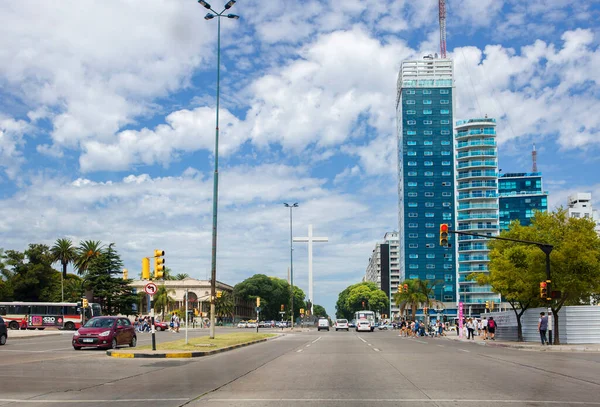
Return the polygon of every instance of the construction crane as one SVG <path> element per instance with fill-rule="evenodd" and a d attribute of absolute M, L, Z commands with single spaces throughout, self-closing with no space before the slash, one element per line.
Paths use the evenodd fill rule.
<path fill-rule="evenodd" d="M 439 0 L 439 14 L 440 36 L 440 44 L 441 58 L 444 59 L 446 58 L 446 4 L 445 0 Z"/>

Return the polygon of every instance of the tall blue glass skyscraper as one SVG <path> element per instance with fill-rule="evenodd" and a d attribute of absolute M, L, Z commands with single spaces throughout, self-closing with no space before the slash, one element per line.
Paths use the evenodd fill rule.
<path fill-rule="evenodd" d="M 455 238 L 451 235 L 449 241 L 452 248 L 442 248 L 439 243 L 439 225 L 445 222 L 454 228 L 455 192 L 453 133 L 453 60 L 439 59 L 430 56 L 420 60 L 403 61 L 399 75 L 397 90 L 398 172 L 399 212 L 399 248 L 400 280 L 417 278 L 435 283 L 435 299 L 446 302 L 456 302 Z"/>

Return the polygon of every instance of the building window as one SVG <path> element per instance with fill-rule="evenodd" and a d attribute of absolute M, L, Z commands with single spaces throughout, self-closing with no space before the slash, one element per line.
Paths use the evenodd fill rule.
<path fill-rule="evenodd" d="M 450 123 L 450 121 L 448 120 L 442 120 L 441 119 L 440 124 L 445 125 L 451 124 Z"/>
<path fill-rule="evenodd" d="M 417 172 L 413 171 L 409 171 L 408 174 L 408 176 L 417 176 Z"/>
<path fill-rule="evenodd" d="M 418 154 L 414 151 L 407 151 L 407 156 L 415 156 Z"/>
<path fill-rule="evenodd" d="M 407 125 L 416 125 L 416 121 L 414 120 L 408 120 L 407 123 Z"/>
<path fill-rule="evenodd" d="M 450 186 L 452 185 L 451 182 L 442 182 L 442 186 Z"/>
<path fill-rule="evenodd" d="M 444 278 L 445 282 L 451 282 L 453 280 L 453 276 L 450 274 L 445 274 Z"/>
<path fill-rule="evenodd" d="M 430 120 L 424 120 L 423 123 L 425 125 L 431 125 L 433 122 Z"/>
<path fill-rule="evenodd" d="M 432 192 L 425 192 L 425 197 L 434 197 L 434 193 Z"/>
<path fill-rule="evenodd" d="M 424 143 L 425 146 L 431 146 L 433 145 L 433 141 L 429 140 L 425 140 Z"/>
<path fill-rule="evenodd" d="M 418 185 L 417 182 L 408 182 L 408 186 L 411 187 L 416 187 Z"/>
<path fill-rule="evenodd" d="M 427 259 L 431 259 L 435 258 L 435 254 L 433 253 L 427 253 L 426 256 Z"/>
<path fill-rule="evenodd" d="M 428 130 L 426 130 L 425 132 L 424 130 L 424 135 L 433 135 L 433 132 Z"/>
<path fill-rule="evenodd" d="M 450 131 L 448 130 L 441 130 L 441 135 L 449 135 L 450 133 Z"/>
<path fill-rule="evenodd" d="M 406 100 L 406 104 L 408 105 L 412 105 L 410 104 L 414 105 L 416 103 L 415 100 Z"/>
<path fill-rule="evenodd" d="M 452 269 L 452 267 L 453 269 L 452 264 L 444 264 L 444 269 Z"/>
<path fill-rule="evenodd" d="M 433 154 L 433 152 L 431 151 L 425 151 L 424 154 L 424 156 L 432 156 Z"/>
<path fill-rule="evenodd" d="M 451 197 L 452 195 L 452 193 L 450 192 L 442 192 L 442 196 L 445 197 Z"/>
<path fill-rule="evenodd" d="M 433 218 L 434 217 L 434 213 L 425 213 L 425 217 L 429 218 Z"/>
<path fill-rule="evenodd" d="M 423 109 L 423 114 L 428 115 L 434 114 L 433 113 L 433 111 L 429 109 L 425 109 L 424 111 Z"/>
<path fill-rule="evenodd" d="M 426 238 L 434 238 L 435 236 L 435 234 L 431 233 L 426 233 Z"/>
<path fill-rule="evenodd" d="M 412 94 L 411 95 L 415 94 L 415 90 L 409 90 L 411 89 L 405 91 L 407 92 L 404 93 L 408 94 Z"/>
<path fill-rule="evenodd" d="M 449 166 L 451 165 L 451 161 L 442 161 L 442 166 Z"/>
<path fill-rule="evenodd" d="M 450 145 L 450 141 L 446 140 L 442 140 L 441 143 L 441 145 L 445 146 Z"/>
<path fill-rule="evenodd" d="M 444 295 L 444 300 L 447 301 L 451 301 L 453 300 L 453 296 L 451 295 Z"/>
<path fill-rule="evenodd" d="M 449 100 L 440 100 L 440 104 L 444 105 L 445 104 L 449 104 Z"/>
<path fill-rule="evenodd" d="M 419 268 L 418 264 L 410 264 L 409 267 L 411 269 L 417 269 Z"/>
<path fill-rule="evenodd" d="M 435 227 L 433 223 L 426 223 L 425 226 L 427 228 L 431 228 Z"/>
<path fill-rule="evenodd" d="M 416 223 L 409 223 L 409 226 L 407 227 L 412 228 L 418 228 L 418 224 Z"/>
<path fill-rule="evenodd" d="M 417 259 L 419 257 L 418 254 L 411 253 L 410 255 L 409 253 L 409 258 L 412 259 Z"/>
<path fill-rule="evenodd" d="M 418 277 L 418 276 L 414 274 L 410 274 L 409 277 L 409 279 L 417 279 Z"/>
<path fill-rule="evenodd" d="M 427 89 L 424 89 L 423 92 L 423 94 L 430 94 L 432 93 L 431 90 Z"/>
<path fill-rule="evenodd" d="M 441 205 L 444 207 L 451 207 L 451 203 L 449 202 L 445 202 Z"/>
<path fill-rule="evenodd" d="M 435 264 L 427 264 L 426 267 L 428 269 L 435 269 Z M 432 277 L 435 278 L 435 277 L 436 276 Z"/>
<path fill-rule="evenodd" d="M 434 174 L 434 173 L 430 171 L 427 171 L 423 174 L 426 176 L 433 176 Z"/>
<path fill-rule="evenodd" d="M 452 218 L 452 217 L 451 213 L 443 213 L 443 220 L 451 220 Z"/>
<path fill-rule="evenodd" d="M 440 92 L 440 94 L 449 94 L 449 90 L 445 89 L 441 89 Z"/>
<path fill-rule="evenodd" d="M 417 207 L 418 205 L 418 203 L 414 202 L 409 202 L 408 205 L 408 207 Z"/>
<path fill-rule="evenodd" d="M 426 166 L 433 166 L 433 162 L 431 161 L 425 161 L 424 164 Z"/>
<path fill-rule="evenodd" d="M 435 204 L 432 202 L 426 202 L 425 205 L 425 207 L 434 207 Z"/>
<path fill-rule="evenodd" d="M 423 100 L 423 104 L 430 105 L 432 104 L 432 101 L 430 100 Z"/>
<path fill-rule="evenodd" d="M 417 142 L 415 141 L 407 141 L 407 145 L 417 145 Z"/>
<path fill-rule="evenodd" d="M 407 110 L 406 113 L 408 115 L 415 115 L 416 113 L 416 111 L 414 110 Z"/>
<path fill-rule="evenodd" d="M 410 161 L 406 164 L 409 166 L 416 166 L 417 164 L 417 162 L 415 161 Z"/>
<path fill-rule="evenodd" d="M 444 285 L 444 292 L 452 292 L 453 290 L 453 286 L 451 285 Z"/>
<path fill-rule="evenodd" d="M 451 172 L 449 171 L 442 171 L 442 176 L 451 176 Z"/>
<path fill-rule="evenodd" d="M 418 248 L 418 244 L 414 243 L 410 243 L 409 246 L 409 248 Z"/>
<path fill-rule="evenodd" d="M 426 244 L 426 248 L 435 248 L 435 244 L 431 243 L 427 243 L 429 244 Z"/>
<path fill-rule="evenodd" d="M 416 131 L 410 130 L 405 133 L 408 135 L 416 135 Z"/>
<path fill-rule="evenodd" d="M 440 114 L 450 114 L 450 111 L 447 109 L 441 109 L 440 112 Z"/>
<path fill-rule="evenodd" d="M 418 213 L 411 212 L 410 214 L 409 212 L 409 217 L 415 218 L 418 217 Z"/>
<path fill-rule="evenodd" d="M 443 156 L 447 156 L 451 155 L 451 151 L 442 151 L 441 154 Z"/>
<path fill-rule="evenodd" d="M 410 233 L 409 236 L 409 238 L 418 238 L 418 234 L 416 233 Z"/>
<path fill-rule="evenodd" d="M 432 182 L 426 182 L 423 184 L 427 187 L 433 187 L 434 185 L 434 183 Z"/>
<path fill-rule="evenodd" d="M 409 192 L 408 195 L 408 197 L 416 197 L 419 195 L 415 192 Z"/>

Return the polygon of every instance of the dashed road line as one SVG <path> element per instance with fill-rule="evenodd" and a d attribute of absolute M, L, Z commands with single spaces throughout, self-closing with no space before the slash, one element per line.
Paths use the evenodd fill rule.
<path fill-rule="evenodd" d="M 299 353 L 303 351 L 303 350 L 304 349 L 300 349 L 295 352 Z"/>
<path fill-rule="evenodd" d="M 368 342 L 361 337 L 359 335 L 358 337 L 362 342 L 366 343 Z"/>
<path fill-rule="evenodd" d="M 471 352 L 468 350 L 462 349 L 458 349 L 461 351 L 469 353 Z"/>
<path fill-rule="evenodd" d="M 319 336 L 318 338 L 311 342 L 311 343 L 315 343 L 321 339 L 323 337 Z"/>

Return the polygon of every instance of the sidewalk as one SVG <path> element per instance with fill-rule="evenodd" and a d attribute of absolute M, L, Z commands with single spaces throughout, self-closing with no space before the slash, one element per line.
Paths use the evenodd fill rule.
<path fill-rule="evenodd" d="M 446 339 L 456 341 L 476 344 L 477 345 L 518 349 L 530 351 L 555 352 L 600 352 L 600 344 L 576 344 L 554 345 L 548 345 L 544 346 L 537 342 L 518 342 L 493 340 L 483 340 L 481 336 L 476 336 L 474 340 L 468 340 L 463 335 L 462 339 L 457 336 L 455 332 L 453 332 L 445 337 Z"/>
<path fill-rule="evenodd" d="M 74 331 L 61 331 L 54 329 L 52 330 L 47 329 L 43 330 L 8 330 L 8 336 L 9 340 L 33 339 L 42 337 L 62 335 L 72 335 Z"/>

